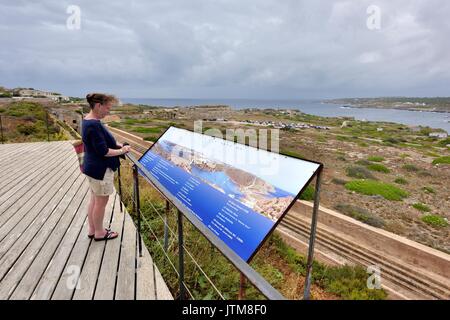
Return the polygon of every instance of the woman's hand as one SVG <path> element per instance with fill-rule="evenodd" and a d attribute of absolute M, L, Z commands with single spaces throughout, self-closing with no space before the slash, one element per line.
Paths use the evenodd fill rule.
<path fill-rule="evenodd" d="M 120 143 L 116 143 L 116 146 L 120 148 L 124 147 L 122 146 L 124 145 Z"/>
<path fill-rule="evenodd" d="M 123 154 L 127 153 L 131 151 L 131 146 L 127 145 L 126 145 L 122 147 L 121 148 L 122 154 Z"/>

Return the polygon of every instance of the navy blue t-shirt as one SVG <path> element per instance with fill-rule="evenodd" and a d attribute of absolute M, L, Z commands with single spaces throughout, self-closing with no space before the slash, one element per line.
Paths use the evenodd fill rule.
<path fill-rule="evenodd" d="M 103 179 L 107 168 L 111 168 L 115 172 L 120 165 L 120 161 L 118 156 L 114 157 L 104 157 L 108 153 L 108 149 L 121 149 L 117 145 L 116 141 L 113 136 L 103 125 L 100 120 L 92 119 L 87 120 L 83 118 L 82 125 L 82 140 L 84 144 L 84 155 L 83 170 L 85 174 L 95 179 L 99 180 Z"/>

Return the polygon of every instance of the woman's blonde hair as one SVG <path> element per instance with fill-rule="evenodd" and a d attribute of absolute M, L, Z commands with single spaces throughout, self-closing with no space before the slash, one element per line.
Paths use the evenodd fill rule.
<path fill-rule="evenodd" d="M 86 99 L 89 104 L 91 109 L 93 109 L 94 108 L 96 103 L 99 103 L 103 105 L 109 103 L 117 103 L 118 99 L 113 95 L 109 95 L 101 93 L 90 93 L 86 95 Z"/>

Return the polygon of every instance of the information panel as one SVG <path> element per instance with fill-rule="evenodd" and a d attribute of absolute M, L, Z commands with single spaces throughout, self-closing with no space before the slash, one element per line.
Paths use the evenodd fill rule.
<path fill-rule="evenodd" d="M 245 261 L 249 260 L 299 195 L 322 164 L 294 158 L 214 137 L 174 127 L 170 127 L 146 152 L 139 161 L 169 192 L 186 206 L 196 217 Z"/>

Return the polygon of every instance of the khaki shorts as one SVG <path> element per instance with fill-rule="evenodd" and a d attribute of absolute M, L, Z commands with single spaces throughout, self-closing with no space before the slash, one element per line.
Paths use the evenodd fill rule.
<path fill-rule="evenodd" d="M 90 188 L 95 195 L 100 196 L 107 196 L 113 194 L 114 190 L 114 171 L 111 170 L 113 169 L 107 168 L 103 180 L 98 180 L 91 177 L 87 176 L 89 183 Z"/>

